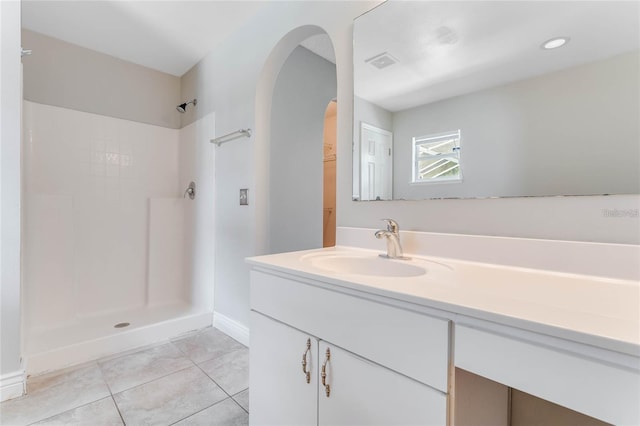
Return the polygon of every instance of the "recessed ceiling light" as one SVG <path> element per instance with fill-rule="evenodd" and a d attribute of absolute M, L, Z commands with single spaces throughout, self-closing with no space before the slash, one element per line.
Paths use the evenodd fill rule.
<path fill-rule="evenodd" d="M 570 38 L 568 37 L 556 37 L 544 42 L 541 46 L 541 48 L 548 50 L 558 48 L 565 45 L 565 44 L 569 42 Z"/>

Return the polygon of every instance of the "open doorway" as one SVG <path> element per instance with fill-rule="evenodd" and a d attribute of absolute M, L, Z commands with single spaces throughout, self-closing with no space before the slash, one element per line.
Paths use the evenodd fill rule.
<path fill-rule="evenodd" d="M 337 114 L 337 100 L 332 100 L 328 105 L 325 113 L 323 143 L 324 150 L 323 163 L 324 167 L 323 174 L 323 247 L 333 247 L 336 243 L 336 170 L 337 136 L 336 132 Z"/>
<path fill-rule="evenodd" d="M 331 101 L 337 97 L 337 83 L 335 63 L 312 50 L 323 40 L 333 56 L 333 48 L 327 34 L 318 34 L 308 38 L 293 49 L 281 66 L 274 85 L 271 103 L 270 132 L 268 151 L 269 170 L 268 225 L 269 253 L 275 253 L 320 248 L 328 244 L 335 245 L 335 120 L 335 103 Z M 327 170 L 325 183 L 325 153 L 329 148 L 332 161 L 326 164 L 331 169 Z M 326 207 L 332 210 L 325 212 L 325 186 L 328 190 Z M 306 43 L 313 39 L 313 44 Z"/>

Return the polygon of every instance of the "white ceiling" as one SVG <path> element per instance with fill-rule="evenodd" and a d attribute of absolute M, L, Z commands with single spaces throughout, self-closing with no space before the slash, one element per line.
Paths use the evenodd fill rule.
<path fill-rule="evenodd" d="M 391 0 L 356 19 L 354 26 L 354 88 L 356 95 L 390 111 L 398 111 L 427 103 L 556 71 L 638 49 L 640 40 L 640 1 L 395 1 Z M 540 48 L 542 43 L 556 36 L 568 36 L 572 39 L 566 46 L 548 52 Z M 379 70 L 366 61 L 385 52 L 397 60 L 395 64 Z"/>
<path fill-rule="evenodd" d="M 161 1 L 88 1 L 22 0 L 22 26 L 27 29 L 113 56 L 176 76 L 181 76 L 200 60 L 227 36 L 238 29 L 268 5 L 269 1 Z"/>

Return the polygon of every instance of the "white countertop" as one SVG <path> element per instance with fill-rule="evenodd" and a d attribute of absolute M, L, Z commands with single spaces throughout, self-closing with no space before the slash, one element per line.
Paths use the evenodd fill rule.
<path fill-rule="evenodd" d="M 325 282 L 342 287 L 408 302 L 488 321 L 640 357 L 640 282 L 634 281 L 546 271 L 524 268 L 408 254 L 413 259 L 405 262 L 415 262 L 427 265 L 428 273 L 417 277 L 388 277 L 335 273 L 315 267 L 308 261 L 310 257 L 322 255 L 340 255 L 377 256 L 380 251 L 346 247 L 329 248 L 252 257 L 246 261 L 255 267 L 283 272 L 300 277 Z"/>

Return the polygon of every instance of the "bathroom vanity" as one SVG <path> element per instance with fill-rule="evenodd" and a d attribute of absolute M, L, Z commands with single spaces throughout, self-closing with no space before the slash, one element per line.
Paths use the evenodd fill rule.
<path fill-rule="evenodd" d="M 402 424 L 449 425 L 464 424 L 463 419 L 483 419 L 494 424 L 507 424 L 507 402 L 478 410 L 478 402 L 492 393 L 486 388 L 465 389 L 468 382 L 455 379 L 469 372 L 495 383 L 519 390 L 606 422 L 623 425 L 640 425 L 640 283 L 633 280 L 605 278 L 441 258 L 415 256 L 409 261 L 382 259 L 376 251 L 344 247 L 250 257 L 251 271 L 251 424 L 305 424 Z M 476 405 L 455 398 L 466 391 L 475 393 Z"/>

